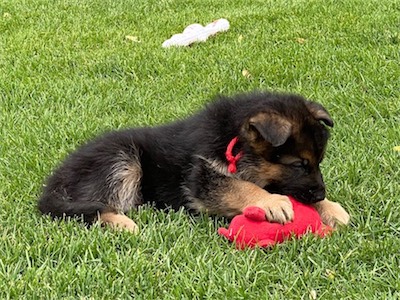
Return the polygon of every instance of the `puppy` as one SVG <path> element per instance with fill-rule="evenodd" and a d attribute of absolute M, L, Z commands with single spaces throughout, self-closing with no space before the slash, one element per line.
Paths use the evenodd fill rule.
<path fill-rule="evenodd" d="M 340 205 L 325 199 L 325 187 L 319 165 L 323 158 L 329 135 L 327 127 L 333 127 L 333 122 L 327 111 L 319 104 L 307 100 L 297 95 L 256 92 L 232 97 L 221 97 L 196 114 L 185 119 L 156 127 L 135 128 L 107 133 L 82 146 L 72 153 L 48 179 L 38 205 L 40 211 L 53 217 L 79 217 L 89 224 L 97 220 L 108 225 L 136 232 L 138 227 L 125 213 L 144 203 L 153 203 L 157 208 L 177 208 L 184 207 L 193 212 L 203 212 L 231 217 L 241 213 L 246 206 L 254 205 L 263 208 L 269 221 L 283 223 L 289 222 L 294 217 L 291 203 L 286 195 L 291 195 L 302 202 L 315 205 L 325 223 L 331 226 L 349 223 L 349 215 Z"/>

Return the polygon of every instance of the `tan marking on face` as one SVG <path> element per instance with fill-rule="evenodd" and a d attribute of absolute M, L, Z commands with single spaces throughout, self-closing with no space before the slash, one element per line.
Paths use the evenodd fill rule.
<path fill-rule="evenodd" d="M 318 162 L 317 161 L 313 155 L 308 151 L 304 151 L 300 153 L 299 152 L 299 156 L 288 155 L 284 155 L 279 159 L 279 163 L 283 164 L 284 165 L 291 165 L 297 163 L 302 162 L 306 160 L 309 164 L 313 164 Z"/>
<path fill-rule="evenodd" d="M 310 163 L 312 164 L 316 164 L 317 162 L 317 160 L 315 156 L 311 151 L 307 150 L 304 150 L 299 153 L 299 158 L 302 160 L 306 160 Z"/>
<path fill-rule="evenodd" d="M 259 141 L 250 142 L 250 145 L 255 153 L 259 155 L 267 155 L 267 153 L 270 149 L 268 143 L 262 140 L 257 140 Z"/>
<path fill-rule="evenodd" d="M 290 155 L 284 155 L 280 157 L 279 162 L 280 163 L 286 165 L 290 165 L 300 161 L 302 161 L 303 160 L 299 157 L 294 156 Z"/>
<path fill-rule="evenodd" d="M 283 170 L 282 171 L 282 166 L 278 164 L 275 164 L 264 161 L 258 167 L 254 168 L 254 171 L 255 175 L 253 180 L 258 186 L 263 187 L 265 186 L 272 181 L 278 180 L 281 179 Z"/>

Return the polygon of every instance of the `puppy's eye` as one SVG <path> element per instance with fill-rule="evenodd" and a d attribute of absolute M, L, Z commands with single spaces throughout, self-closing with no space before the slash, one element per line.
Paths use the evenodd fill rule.
<path fill-rule="evenodd" d="M 296 161 L 292 163 L 292 166 L 298 168 L 304 168 L 308 166 L 309 162 L 307 159 L 302 160 Z"/>
<path fill-rule="evenodd" d="M 302 161 L 297 161 L 293 163 L 292 162 L 292 166 L 298 168 L 303 167 Z"/>

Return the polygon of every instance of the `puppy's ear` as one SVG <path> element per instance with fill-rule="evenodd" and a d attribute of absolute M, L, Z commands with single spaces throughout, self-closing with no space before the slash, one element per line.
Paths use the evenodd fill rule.
<path fill-rule="evenodd" d="M 326 125 L 330 127 L 333 127 L 334 123 L 332 119 L 326 109 L 321 105 L 315 102 L 309 101 L 308 102 L 307 100 L 306 105 L 308 109 L 315 119 L 322 122 Z"/>
<path fill-rule="evenodd" d="M 288 139 L 292 132 L 292 124 L 285 118 L 277 114 L 273 113 L 262 112 L 250 118 L 243 128 L 248 139 L 253 143 L 260 141 L 260 138 L 270 143 L 273 147 L 277 147 L 283 145 Z"/>

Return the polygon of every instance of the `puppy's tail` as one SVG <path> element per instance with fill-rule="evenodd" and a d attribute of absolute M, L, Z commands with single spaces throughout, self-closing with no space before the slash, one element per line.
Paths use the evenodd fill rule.
<path fill-rule="evenodd" d="M 38 208 L 41 213 L 46 215 L 50 215 L 53 219 L 58 218 L 71 217 L 75 217 L 81 219 L 86 223 L 90 224 L 94 222 L 97 217 L 98 213 L 101 213 L 107 210 L 109 208 L 104 203 L 97 201 L 70 201 L 60 198 L 56 196 L 52 197 L 49 195 L 43 195 L 43 197 L 39 199 Z"/>

